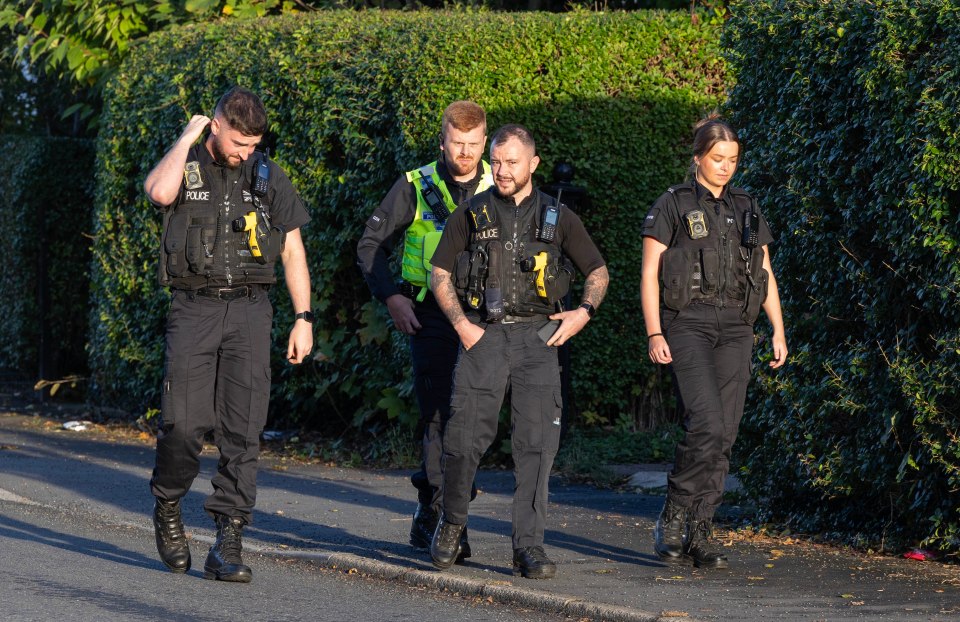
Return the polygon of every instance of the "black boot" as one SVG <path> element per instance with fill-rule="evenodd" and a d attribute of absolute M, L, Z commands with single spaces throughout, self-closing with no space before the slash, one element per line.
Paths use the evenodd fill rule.
<path fill-rule="evenodd" d="M 433 565 L 440 570 L 446 569 L 453 565 L 461 552 L 461 536 L 466 527 L 465 524 L 454 524 L 446 521 L 445 516 L 442 512 L 432 540 L 430 551 Z"/>
<path fill-rule="evenodd" d="M 410 544 L 417 549 L 429 549 L 438 521 L 438 513 L 431 507 L 422 503 L 419 503 L 414 515 L 410 531 Z"/>
<path fill-rule="evenodd" d="M 556 573 L 556 564 L 546 556 L 545 552 L 542 546 L 533 546 L 514 550 L 513 561 L 513 575 L 533 579 L 546 579 L 553 578 Z"/>
<path fill-rule="evenodd" d="M 243 520 L 239 518 L 233 518 L 223 515 L 217 515 L 216 520 L 218 529 L 216 543 L 211 547 L 204 566 L 204 578 L 225 581 L 249 583 L 252 579 L 252 570 L 247 566 L 243 564 L 241 556 L 242 546 L 241 534 L 244 524 Z"/>
<path fill-rule="evenodd" d="M 164 564 L 172 571 L 176 573 L 186 573 L 191 567 L 191 556 L 181 517 L 180 499 L 170 501 L 161 499 L 157 497 L 153 515 L 157 548 L 160 557 Z"/>
<path fill-rule="evenodd" d="M 720 552 L 715 549 L 715 544 L 711 541 L 712 531 L 712 521 L 709 519 L 691 520 L 689 527 L 689 538 L 686 548 L 686 554 L 693 562 L 696 567 L 703 568 L 724 569 L 729 567 L 728 559 Z"/>
<path fill-rule="evenodd" d="M 460 552 L 456 559 L 456 564 L 462 564 L 466 559 L 471 557 L 471 550 L 468 538 L 468 533 L 467 528 L 465 525 L 460 538 Z"/>
<path fill-rule="evenodd" d="M 688 509 L 678 504 L 668 496 L 664 506 L 657 520 L 654 533 L 655 543 L 654 550 L 660 560 L 672 564 L 684 562 L 684 533 L 686 526 Z"/>

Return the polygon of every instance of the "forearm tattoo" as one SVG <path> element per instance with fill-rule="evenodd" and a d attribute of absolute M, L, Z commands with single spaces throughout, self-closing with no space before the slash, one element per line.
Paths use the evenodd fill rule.
<path fill-rule="evenodd" d="M 456 326 L 462 319 L 466 319 L 450 277 L 450 273 L 437 271 L 436 270 L 431 273 L 431 282 L 434 295 L 440 307 L 452 325 Z"/>
<path fill-rule="evenodd" d="M 586 302 L 597 308 L 604 298 L 609 282 L 609 274 L 606 265 L 592 271 L 588 276 L 585 282 L 582 302 Z"/>

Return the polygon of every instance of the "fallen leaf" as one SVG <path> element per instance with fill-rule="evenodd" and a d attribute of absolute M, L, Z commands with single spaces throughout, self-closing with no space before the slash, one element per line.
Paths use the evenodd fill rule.
<path fill-rule="evenodd" d="M 661 611 L 661 617 L 680 617 L 682 618 L 689 617 L 689 614 L 687 612 L 679 611 Z"/>

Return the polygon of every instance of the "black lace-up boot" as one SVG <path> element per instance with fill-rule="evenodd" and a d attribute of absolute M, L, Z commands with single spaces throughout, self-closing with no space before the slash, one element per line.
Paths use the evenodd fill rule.
<path fill-rule="evenodd" d="M 414 515 L 410 531 L 410 544 L 417 549 L 429 549 L 437 524 L 439 517 L 437 512 L 427 505 L 419 503 Z"/>
<path fill-rule="evenodd" d="M 655 542 L 654 550 L 660 560 L 672 564 L 684 562 L 684 532 L 686 528 L 688 509 L 678 504 L 668 496 L 663 509 L 660 514 L 656 523 L 654 534 Z"/>
<path fill-rule="evenodd" d="M 210 550 L 204 566 L 204 578 L 225 581 L 249 583 L 252 579 L 252 570 L 242 562 L 241 554 L 242 548 L 242 540 L 241 535 L 244 524 L 243 520 L 222 515 L 218 515 L 216 521 L 218 529 L 216 542 Z"/>
<path fill-rule="evenodd" d="M 716 545 L 712 540 L 712 520 L 708 519 L 695 520 L 691 519 L 689 527 L 689 539 L 685 550 L 687 557 L 691 559 L 696 567 L 701 568 L 724 569 L 729 567 L 728 559 L 716 549 Z"/>
<path fill-rule="evenodd" d="M 440 570 L 446 569 L 453 565 L 461 553 L 461 537 L 466 524 L 454 524 L 446 521 L 445 515 L 442 513 L 432 540 L 430 551 L 433 565 Z"/>
<path fill-rule="evenodd" d="M 513 561 L 513 575 L 533 579 L 546 579 L 553 578 L 556 573 L 556 564 L 548 558 L 542 546 L 533 546 L 514 550 Z"/>
<path fill-rule="evenodd" d="M 466 525 L 465 525 L 460 538 L 460 552 L 457 557 L 456 562 L 457 564 L 461 564 L 468 558 L 470 558 L 472 553 L 468 538 L 468 531 Z"/>
<path fill-rule="evenodd" d="M 172 571 L 176 573 L 185 573 L 191 568 L 191 556 L 182 521 L 180 499 L 170 501 L 156 498 L 153 516 L 157 548 L 160 557 L 164 564 Z"/>

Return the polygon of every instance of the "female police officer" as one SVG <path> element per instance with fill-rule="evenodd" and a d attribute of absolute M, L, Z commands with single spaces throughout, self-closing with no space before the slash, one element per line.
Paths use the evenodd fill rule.
<path fill-rule="evenodd" d="M 669 188 L 653 205 L 644 222 L 641 296 L 650 359 L 657 364 L 669 364 L 684 407 L 684 437 L 676 448 L 674 468 L 668 477 L 668 496 L 655 528 L 655 551 L 661 560 L 671 563 L 691 560 L 697 567 L 726 568 L 729 561 L 710 544 L 713 514 L 722 500 L 724 482 L 729 469 L 729 458 L 743 410 L 754 342 L 753 325 L 762 306 L 773 329 L 771 368 L 778 368 L 786 362 L 787 350 L 779 295 L 766 246 L 773 239 L 754 199 L 743 190 L 727 185 L 737 167 L 740 150 L 739 138 L 730 126 L 713 116 L 695 125 L 691 182 Z"/>

